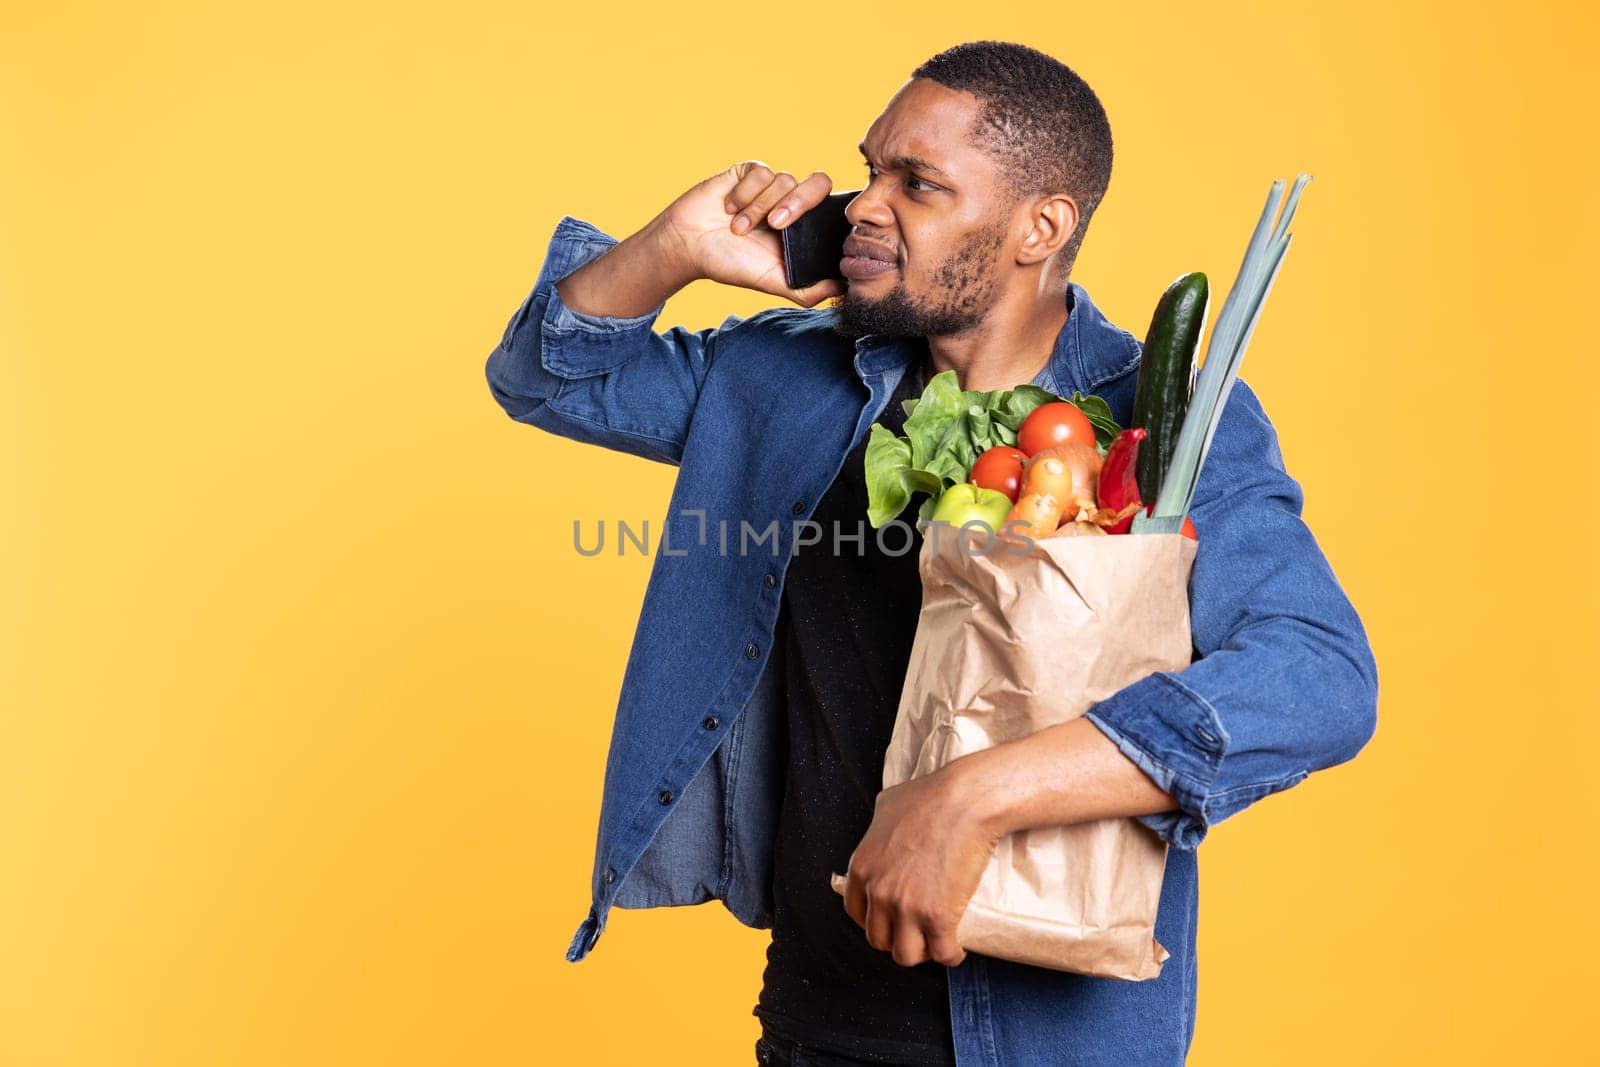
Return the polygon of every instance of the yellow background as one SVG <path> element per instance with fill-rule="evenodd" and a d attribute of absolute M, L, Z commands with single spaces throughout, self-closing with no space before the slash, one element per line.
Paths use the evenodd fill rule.
<path fill-rule="evenodd" d="M 1227 285 L 1271 179 L 1312 171 L 1291 253 L 1244 370 L 1274 419 L 1314 531 L 1369 627 L 1381 670 L 1380 729 L 1363 755 L 1218 827 L 1203 852 L 1196 1065 L 1570 1063 L 1592 1039 L 1596 705 L 1595 268 L 1594 5 L 1545 3 L 724 5 L 671 16 L 646 5 L 462 2 L 430 8 L 381 3 L 15 5 L 0 28 L 0 488 L 5 508 L 0 595 L 0 1064 L 9 1065 L 732 1064 L 749 1063 L 766 933 L 741 927 L 720 906 L 616 912 L 594 955 L 575 967 L 562 954 L 585 912 L 605 744 L 649 560 L 573 553 L 572 519 L 658 517 L 674 471 L 551 437 L 507 419 L 486 390 L 482 363 L 537 274 L 554 221 L 569 212 L 623 237 L 697 180 L 744 157 L 861 186 L 856 142 L 915 64 L 954 42 L 986 37 L 1029 42 L 1077 68 L 1105 100 L 1118 143 L 1114 177 L 1075 274 L 1116 321 L 1142 335 L 1157 294 L 1176 273 L 1200 268 Z M 669 301 L 661 324 L 711 325 L 776 301 L 702 282 Z"/>

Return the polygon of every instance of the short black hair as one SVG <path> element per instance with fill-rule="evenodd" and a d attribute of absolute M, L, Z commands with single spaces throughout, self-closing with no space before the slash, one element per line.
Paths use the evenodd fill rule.
<path fill-rule="evenodd" d="M 1063 249 L 1063 273 L 1070 273 L 1088 223 L 1109 185 L 1113 153 L 1110 125 L 1098 97 L 1076 73 L 1050 55 L 1021 44 L 982 39 L 953 46 L 922 63 L 911 75 L 976 96 L 983 107 L 971 133 L 974 143 L 996 159 L 1005 175 L 1013 205 L 1036 195 L 1065 192 L 1078 204 L 1079 225 Z"/>

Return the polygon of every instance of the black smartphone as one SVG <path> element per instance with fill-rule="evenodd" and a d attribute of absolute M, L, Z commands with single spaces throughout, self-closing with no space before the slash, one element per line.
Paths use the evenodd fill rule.
<path fill-rule="evenodd" d="M 787 284 L 792 289 L 804 288 L 827 279 L 845 280 L 839 266 L 843 254 L 842 246 L 852 227 L 844 214 L 847 204 L 863 190 L 853 190 L 831 194 L 784 229 L 780 230 Z"/>

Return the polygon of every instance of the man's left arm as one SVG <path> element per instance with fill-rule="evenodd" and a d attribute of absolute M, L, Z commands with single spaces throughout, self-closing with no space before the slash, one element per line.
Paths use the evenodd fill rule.
<path fill-rule="evenodd" d="M 1200 538 L 1190 585 L 1191 631 L 1198 659 L 1180 671 L 1154 673 L 1093 706 L 1083 717 L 971 755 L 880 795 L 874 822 L 853 858 L 845 904 L 876 947 L 895 951 L 897 962 L 917 962 L 913 945 L 902 953 L 894 929 L 901 912 L 926 919 L 930 951 L 937 935 L 946 963 L 960 957 L 947 938 L 979 879 L 994 841 L 1015 830 L 1121 816 L 1136 817 L 1176 848 L 1194 849 L 1213 824 L 1317 771 L 1354 758 L 1376 730 L 1376 666 L 1363 626 L 1302 517 L 1303 495 L 1285 469 L 1275 432 L 1253 393 L 1241 379 L 1233 388 L 1200 477 L 1191 514 Z"/>
<path fill-rule="evenodd" d="M 1191 513 L 1200 538 L 1190 585 L 1191 633 L 1199 658 L 1181 671 L 1151 674 L 1091 708 L 1085 715 L 1133 763 L 1176 802 L 1173 811 L 1131 812 L 1176 848 L 1193 849 L 1203 840 L 1210 826 L 1318 771 L 1353 759 L 1376 731 L 1377 667 L 1363 624 L 1302 517 L 1303 493 L 1286 471 L 1276 433 L 1254 394 L 1242 380 L 1235 383 L 1200 476 Z"/>

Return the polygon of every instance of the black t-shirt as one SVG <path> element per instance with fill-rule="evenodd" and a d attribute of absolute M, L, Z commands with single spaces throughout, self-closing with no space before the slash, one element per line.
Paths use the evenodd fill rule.
<path fill-rule="evenodd" d="M 946 969 L 932 960 L 907 969 L 895 963 L 890 953 L 872 947 L 829 883 L 830 873 L 846 873 L 848 860 L 870 826 L 921 604 L 915 507 L 908 507 L 897 523 L 876 532 L 866 523 L 865 438 L 851 453 L 812 515 L 822 534 L 818 543 L 797 547 L 786 574 L 777 633 L 786 654 L 787 775 L 776 845 L 774 886 L 775 912 L 763 986 L 754 1012 L 766 1028 L 790 1040 L 881 1064 L 954 1065 Z M 916 360 L 877 420 L 900 434 L 905 417 L 902 400 L 920 395 L 923 385 L 922 360 Z"/>

